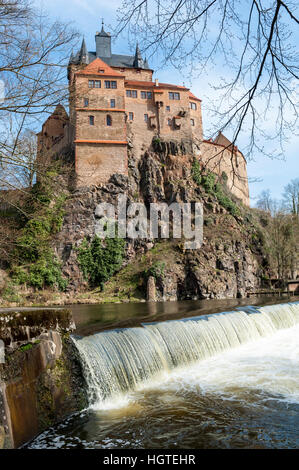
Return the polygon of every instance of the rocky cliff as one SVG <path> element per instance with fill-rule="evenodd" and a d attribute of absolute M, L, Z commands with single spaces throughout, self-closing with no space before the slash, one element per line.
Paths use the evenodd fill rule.
<path fill-rule="evenodd" d="M 63 262 L 63 273 L 69 280 L 68 293 L 89 288 L 83 277 L 77 260 L 77 249 L 85 238 L 93 239 L 95 232 L 96 217 L 95 213 L 97 205 L 101 202 L 116 204 L 117 195 L 124 193 L 128 196 L 127 203 L 141 202 L 148 206 L 153 202 L 202 202 L 204 210 L 204 235 L 203 246 L 197 250 L 185 250 L 180 241 L 170 240 L 126 240 L 126 254 L 121 271 L 106 284 L 104 296 L 114 300 L 138 298 L 146 298 L 146 278 L 143 273 L 150 266 L 159 262 L 164 263 L 163 273 L 156 277 L 158 300 L 168 300 L 198 298 L 224 298 L 243 297 L 259 287 L 262 269 L 267 263 L 264 253 L 262 232 L 257 219 L 252 211 L 228 194 L 231 206 L 223 203 L 212 190 L 196 182 L 193 172 L 194 157 L 184 145 L 157 141 L 150 152 L 146 152 L 141 159 L 136 159 L 132 153 L 129 156 L 129 176 L 114 174 L 106 185 L 88 187 L 73 191 L 68 200 L 62 229 L 55 239 L 54 244 L 56 252 Z M 237 207 L 235 211 L 230 210 L 232 206 Z"/>

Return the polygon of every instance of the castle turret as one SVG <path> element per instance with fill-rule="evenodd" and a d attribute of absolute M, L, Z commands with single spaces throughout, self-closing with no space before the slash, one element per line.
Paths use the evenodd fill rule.
<path fill-rule="evenodd" d="M 133 67 L 138 68 L 143 68 L 144 66 L 143 60 L 137 42 L 135 56 L 133 64 Z"/>
<path fill-rule="evenodd" d="M 79 64 L 86 64 L 86 66 L 89 62 L 88 58 L 88 54 L 86 46 L 85 40 L 83 37 L 81 48 L 79 54 Z"/>
<path fill-rule="evenodd" d="M 98 32 L 95 37 L 96 45 L 96 57 L 99 58 L 99 57 L 104 58 L 111 58 L 111 36 L 110 34 L 105 32 L 103 21 L 102 23 L 102 27 L 101 32 Z"/>

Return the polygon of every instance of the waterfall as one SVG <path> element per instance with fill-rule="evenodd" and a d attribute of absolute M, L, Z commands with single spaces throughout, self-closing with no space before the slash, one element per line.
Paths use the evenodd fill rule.
<path fill-rule="evenodd" d="M 273 334 L 278 330 L 290 328 L 299 322 L 299 302 L 292 302 L 283 304 L 260 307 L 249 306 L 240 308 L 235 311 L 154 323 L 146 323 L 139 327 L 102 332 L 94 335 L 74 340 L 81 357 L 88 386 L 90 404 L 105 404 L 108 400 L 121 398 L 124 394 L 137 389 L 141 385 L 166 373 L 178 367 L 183 367 L 241 345 Z"/>

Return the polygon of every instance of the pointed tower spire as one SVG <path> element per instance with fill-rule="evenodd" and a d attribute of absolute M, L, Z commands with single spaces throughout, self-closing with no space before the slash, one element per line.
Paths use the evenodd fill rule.
<path fill-rule="evenodd" d="M 72 50 L 69 61 L 69 65 L 74 63 L 75 57 L 73 51 L 74 50 Z"/>
<path fill-rule="evenodd" d="M 144 67 L 145 69 L 149 69 L 149 65 L 147 59 L 148 58 L 145 58 L 144 63 Z"/>
<path fill-rule="evenodd" d="M 138 68 L 142 68 L 143 66 L 143 60 L 139 49 L 138 42 L 136 45 L 135 59 L 134 57 L 133 67 Z"/>
<path fill-rule="evenodd" d="M 88 64 L 88 54 L 86 46 L 85 40 L 83 37 L 81 48 L 79 54 L 79 63 L 82 64 Z"/>

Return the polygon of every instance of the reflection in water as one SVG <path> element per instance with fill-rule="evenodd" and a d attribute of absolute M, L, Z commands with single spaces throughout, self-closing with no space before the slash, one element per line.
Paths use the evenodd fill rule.
<path fill-rule="evenodd" d="M 129 389 L 116 400 L 110 400 L 105 407 L 101 404 L 72 417 L 65 422 L 41 435 L 29 446 L 35 448 L 180 448 L 296 448 L 299 444 L 299 323 L 292 326 L 286 325 L 268 336 L 256 338 L 251 337 L 247 342 L 187 366 L 182 365 L 170 371 L 166 370 L 152 380 L 140 384 L 135 390 Z M 277 324 L 286 323 L 286 316 L 277 314 L 274 320 Z M 257 320 L 261 330 L 270 326 L 259 318 Z M 166 332 L 168 323 L 162 323 Z"/>
<path fill-rule="evenodd" d="M 103 329 L 111 329 L 119 327 L 131 327 L 136 326 L 145 321 L 160 321 L 170 319 L 180 319 L 186 316 L 195 316 L 204 314 L 215 313 L 232 310 L 241 306 L 249 305 L 264 305 L 282 302 L 281 298 L 273 296 L 262 296 L 248 299 L 234 299 L 186 301 L 134 303 L 113 303 L 90 305 L 76 305 L 70 306 L 77 328 L 76 334 L 85 336 L 93 334 Z M 296 296 L 293 300 L 299 299 Z"/>

